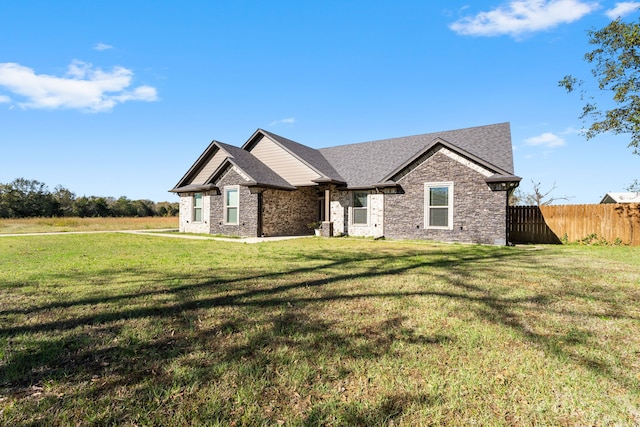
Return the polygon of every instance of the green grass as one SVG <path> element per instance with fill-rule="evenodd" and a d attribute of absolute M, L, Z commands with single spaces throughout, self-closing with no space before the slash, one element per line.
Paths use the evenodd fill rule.
<path fill-rule="evenodd" d="M 568 246 L 498 247 L 352 239 L 304 239 L 253 245 L 136 235 L 96 234 L 10 237 L 0 237 L 0 425 L 281 425 L 630 425 L 640 425 L 640 248 Z"/>

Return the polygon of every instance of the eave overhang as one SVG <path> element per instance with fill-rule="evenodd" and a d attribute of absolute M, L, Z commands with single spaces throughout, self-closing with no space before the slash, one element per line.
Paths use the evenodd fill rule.
<path fill-rule="evenodd" d="M 396 188 L 401 187 L 397 182 L 387 180 L 389 181 L 382 182 L 366 185 L 359 185 L 347 186 L 342 189 L 344 190 L 379 190 L 383 189 Z"/>
<path fill-rule="evenodd" d="M 488 184 L 492 191 L 508 191 L 513 190 L 518 187 L 520 182 L 522 178 L 517 176 L 511 175 L 503 175 L 495 174 L 485 179 L 485 182 Z"/>
<path fill-rule="evenodd" d="M 328 184 L 332 185 L 341 186 L 345 186 L 346 182 L 338 180 L 336 180 L 326 177 L 323 177 L 311 180 L 313 182 L 322 185 Z"/>
<path fill-rule="evenodd" d="M 219 190 L 217 186 L 213 184 L 205 184 L 201 185 L 188 185 L 171 189 L 169 192 L 178 193 L 189 193 L 194 192 L 213 191 L 217 191 Z"/>
<path fill-rule="evenodd" d="M 240 183 L 239 185 L 251 188 L 266 188 L 279 190 L 292 191 L 297 189 L 297 187 L 291 186 L 285 186 L 275 185 L 270 183 L 266 183 L 255 181 L 246 181 L 248 182 Z"/>

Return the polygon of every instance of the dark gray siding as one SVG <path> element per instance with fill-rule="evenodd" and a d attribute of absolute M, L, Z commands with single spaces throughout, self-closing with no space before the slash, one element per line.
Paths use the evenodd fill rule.
<path fill-rule="evenodd" d="M 413 239 L 424 239 L 451 242 L 467 242 L 491 244 L 504 244 L 506 233 L 506 192 L 494 192 L 490 190 L 482 174 L 439 152 L 436 152 L 398 181 L 405 194 L 390 194 L 385 196 L 385 236 L 390 238 Z M 449 181 L 454 183 L 453 230 L 432 230 L 424 228 L 424 184 L 428 182 L 444 182 Z"/>

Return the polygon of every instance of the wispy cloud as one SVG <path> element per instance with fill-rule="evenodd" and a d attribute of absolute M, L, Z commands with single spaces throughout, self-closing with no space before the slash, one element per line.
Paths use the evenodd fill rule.
<path fill-rule="evenodd" d="M 103 43 L 99 42 L 101 43 L 97 43 L 93 48 L 94 50 L 101 51 L 112 49 L 113 49 L 113 46 Z"/>
<path fill-rule="evenodd" d="M 547 132 L 540 135 L 529 138 L 525 141 L 525 145 L 536 146 L 541 146 L 549 148 L 553 148 L 562 146 L 566 145 L 565 139 L 551 132 Z"/>
<path fill-rule="evenodd" d="M 36 74 L 33 69 L 14 63 L 0 63 L 0 85 L 22 99 L 17 105 L 24 109 L 75 109 L 93 112 L 110 111 L 116 104 L 130 101 L 143 101 L 150 102 L 158 100 L 157 92 L 155 88 L 146 85 L 130 88 L 134 72 L 123 67 L 117 66 L 110 71 L 104 71 L 90 64 L 79 61 L 73 61 L 69 66 L 65 75 L 61 77 L 44 74 Z"/>
<path fill-rule="evenodd" d="M 296 119 L 294 118 L 284 118 L 286 119 L 277 120 L 270 123 L 269 126 L 284 125 L 292 125 L 295 123 Z"/>
<path fill-rule="evenodd" d="M 525 34 L 549 29 L 564 23 L 570 23 L 580 19 L 598 8 L 598 3 L 578 0 L 513 0 L 502 6 L 487 12 L 481 12 L 474 16 L 467 16 L 451 24 L 449 28 L 459 34 L 475 36 L 493 36 L 506 35 L 517 37 Z"/>
<path fill-rule="evenodd" d="M 637 11 L 640 7 L 640 2 L 620 2 L 616 3 L 614 8 L 606 11 L 605 13 L 610 19 L 614 20 L 620 17 L 623 17 Z"/>
<path fill-rule="evenodd" d="M 10 103 L 11 101 L 11 100 L 8 96 L 0 95 L 0 103 Z"/>

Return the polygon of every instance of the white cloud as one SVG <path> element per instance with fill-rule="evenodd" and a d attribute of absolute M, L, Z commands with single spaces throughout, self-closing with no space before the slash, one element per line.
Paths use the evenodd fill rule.
<path fill-rule="evenodd" d="M 84 110 L 93 112 L 110 111 L 116 104 L 128 101 L 154 101 L 158 100 L 156 89 L 149 86 L 140 86 L 129 90 L 134 72 L 123 67 L 117 66 L 110 71 L 104 71 L 89 64 L 74 60 L 69 66 L 65 76 L 60 77 L 44 74 L 36 74 L 33 69 L 14 63 L 0 63 L 0 85 L 25 100 L 17 104 L 24 109 L 56 109 L 63 108 Z"/>
<path fill-rule="evenodd" d="M 637 11 L 640 7 L 640 2 L 620 2 L 616 3 L 614 8 L 606 11 L 606 16 L 613 20 L 614 20 L 620 17 L 623 17 Z"/>
<path fill-rule="evenodd" d="M 560 147 L 566 145 L 565 139 L 553 133 L 548 132 L 542 134 L 538 136 L 532 137 L 524 141 L 526 145 L 535 146 L 542 146 L 550 148 Z"/>
<path fill-rule="evenodd" d="M 489 36 L 508 35 L 516 37 L 528 33 L 549 29 L 564 23 L 569 23 L 577 20 L 594 11 L 599 7 L 598 3 L 579 0 L 514 0 L 502 6 L 488 12 L 482 12 L 474 16 L 465 17 L 451 24 L 449 28 L 459 34 L 477 36 Z"/>
<path fill-rule="evenodd" d="M 292 125 L 296 122 L 295 118 L 287 118 L 283 119 L 274 121 L 269 124 L 271 126 L 280 125 L 278 124 Z"/>
<path fill-rule="evenodd" d="M 570 126 L 563 131 L 559 132 L 562 135 L 578 135 L 582 132 L 581 131 L 580 129 L 574 129 L 574 128 Z"/>
<path fill-rule="evenodd" d="M 93 48 L 94 50 L 101 51 L 112 49 L 113 49 L 113 46 L 103 43 L 99 42 L 101 43 L 97 43 Z"/>
<path fill-rule="evenodd" d="M 0 95 L 0 103 L 10 103 L 11 101 L 11 100 L 8 96 Z"/>

